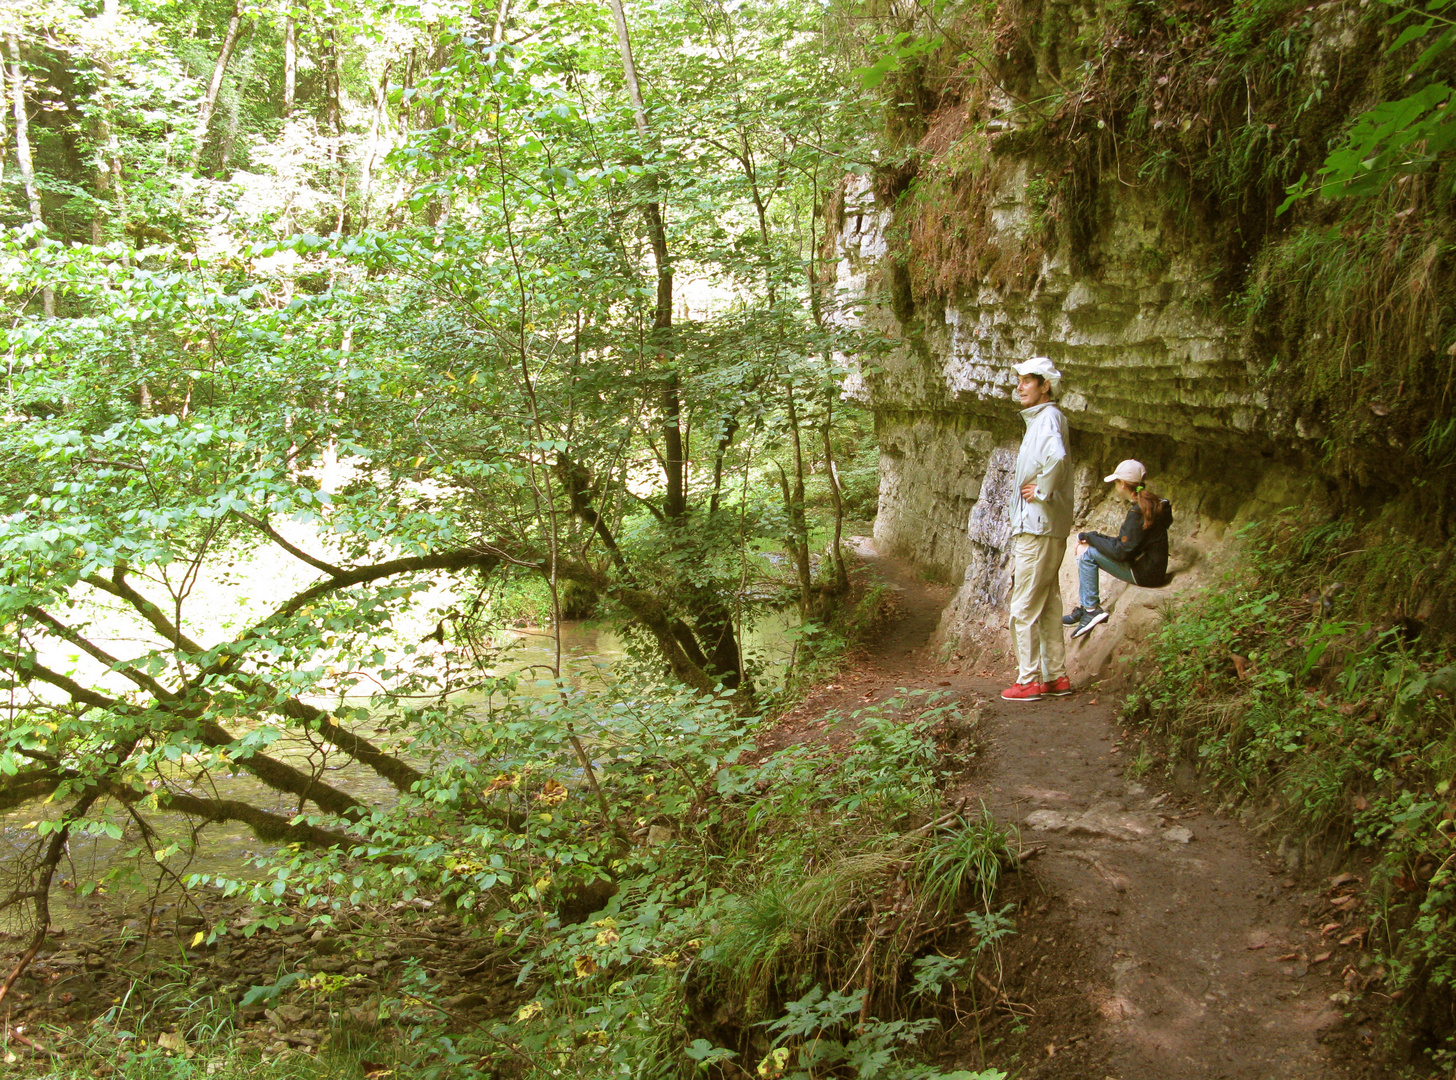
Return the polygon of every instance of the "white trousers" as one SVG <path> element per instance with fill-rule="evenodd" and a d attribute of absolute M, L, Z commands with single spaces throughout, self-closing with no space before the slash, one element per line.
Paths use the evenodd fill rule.
<path fill-rule="evenodd" d="M 1010 602 L 1010 620 L 1018 668 L 1017 682 L 1052 682 L 1066 674 L 1059 573 L 1066 546 L 1066 538 L 1019 533 L 1012 538 L 1014 581 Z"/>

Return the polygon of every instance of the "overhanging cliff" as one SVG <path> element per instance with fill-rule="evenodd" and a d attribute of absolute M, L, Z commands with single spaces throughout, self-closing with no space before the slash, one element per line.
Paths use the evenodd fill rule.
<path fill-rule="evenodd" d="M 1401 218 L 1348 202 L 1275 215 L 1285 185 L 1365 102 L 1378 74 L 1368 61 L 1372 26 L 1334 4 L 1272 26 L 1301 50 L 1281 82 L 1270 82 L 1265 53 L 1249 54 L 1244 67 L 1264 76 L 1224 102 L 1242 107 L 1220 130 L 1175 98 L 1190 72 L 1167 66 L 1178 49 L 1150 35 L 1141 55 L 1100 71 L 1083 55 L 1076 85 L 1069 63 L 1100 35 L 1104 61 L 1120 30 L 1089 10 L 1050 29 L 1054 9 L 998 11 L 1000 23 L 1042 28 L 1022 67 L 998 84 L 925 68 L 904 77 L 895 121 L 903 145 L 874 179 L 852 178 L 836 208 L 834 250 L 840 317 L 882 335 L 887 349 L 849 378 L 846 390 L 873 409 L 882 455 L 876 543 L 961 586 L 939 629 L 945 651 L 1001 650 L 1008 579 L 1006 508 L 1020 426 L 1009 365 L 1032 355 L 1048 355 L 1064 373 L 1060 402 L 1072 426 L 1078 526 L 1112 531 L 1123 515 L 1100 478 L 1122 457 L 1137 457 L 1175 506 L 1172 590 L 1110 589 L 1114 624 L 1073 656 L 1074 676 L 1103 673 L 1118 641 L 1135 640 L 1164 596 L 1208 582 L 1207 561 L 1225 550 L 1230 525 L 1292 505 L 1352 513 L 1395 500 L 1432 527 L 1421 540 L 1439 547 L 1449 539 L 1448 511 L 1402 481 L 1451 409 L 1409 385 L 1450 369 L 1446 209 L 1416 200 Z M 1270 115 L 1284 116 L 1300 94 L 1322 98 L 1320 140 L 1292 151 Z M 1242 190 L 1212 170 L 1237 138 L 1283 165 L 1249 172 Z M 1202 122 L 1203 158 L 1170 165 L 1156 156 Z M 1150 127 L 1147 99 L 1110 100 L 1118 86 L 1152 87 L 1160 118 Z M 1217 44 L 1214 30 L 1181 39 L 1187 65 Z M 1204 103 L 1231 70 L 1207 67 L 1198 88 Z M 1067 607 L 1075 603 L 1070 555 L 1063 571 Z M 1038 113 L 1025 102 L 1055 99 Z M 1077 27 L 1077 46 L 1062 32 Z"/>

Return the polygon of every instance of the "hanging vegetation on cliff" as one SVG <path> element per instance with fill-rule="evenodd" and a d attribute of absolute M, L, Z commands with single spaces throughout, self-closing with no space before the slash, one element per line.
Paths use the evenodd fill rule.
<path fill-rule="evenodd" d="M 1317 446 L 1325 468 L 1348 483 L 1350 493 L 1390 480 L 1392 454 L 1442 488 L 1456 440 L 1451 424 L 1456 272 L 1450 254 L 1455 218 L 1444 102 L 1453 59 L 1443 7 L 1385 3 L 1354 8 L 1273 2 L 1171 4 L 1131 3 L 1088 12 L 1051 4 L 882 6 L 865 56 L 896 54 L 881 76 L 887 124 L 897 149 L 879 168 L 877 193 L 897 208 L 893 257 L 915 300 L 949 299 L 984 287 L 1033 289 L 1048 260 L 1095 281 L 1112 205 L 1135 194 L 1161 210 L 1163 231 L 1201 246 L 1249 371 L 1250 390 L 1268 397 L 1265 423 L 1274 438 Z M 995 226 L 995 208 L 1015 200 L 1028 214 L 1014 236 Z M 1411 524 L 1444 541 L 1448 517 L 1414 514 Z M 1158 281 L 1166 257 L 1149 248 L 1141 272 Z"/>

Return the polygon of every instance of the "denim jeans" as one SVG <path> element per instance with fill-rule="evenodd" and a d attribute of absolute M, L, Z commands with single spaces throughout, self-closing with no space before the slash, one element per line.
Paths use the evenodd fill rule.
<path fill-rule="evenodd" d="M 1100 606 L 1098 568 L 1126 582 L 1136 583 L 1130 565 L 1113 559 L 1099 551 L 1094 547 L 1089 546 L 1078 559 L 1078 569 L 1080 585 L 1080 604 L 1084 611 L 1090 611 Z"/>

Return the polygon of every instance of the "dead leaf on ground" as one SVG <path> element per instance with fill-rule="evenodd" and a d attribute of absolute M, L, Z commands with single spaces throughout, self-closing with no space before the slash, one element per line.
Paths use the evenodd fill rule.
<path fill-rule="evenodd" d="M 186 1057 L 191 1057 L 195 1052 L 181 1035 L 171 1032 L 162 1032 L 155 1041 L 160 1048 L 176 1054 L 180 1054 Z"/>
<path fill-rule="evenodd" d="M 1321 963 L 1329 959 L 1332 954 L 1332 950 L 1327 950 L 1315 955 L 1310 962 L 1314 964 Z"/>
<path fill-rule="evenodd" d="M 1346 872 L 1334 876 L 1330 880 L 1330 888 L 1335 889 L 1347 884 L 1358 883 L 1362 880 L 1357 874 Z"/>
<path fill-rule="evenodd" d="M 1281 955 L 1276 958 L 1276 962 L 1287 962 L 1300 959 L 1300 956 L 1298 952 L 1291 952 Z"/>
<path fill-rule="evenodd" d="M 1261 943 L 1245 946 L 1250 951 L 1252 951 L 1264 949 L 1270 943 L 1266 942 L 1261 942 Z"/>
<path fill-rule="evenodd" d="M 1248 659 L 1238 654 L 1230 654 L 1236 671 L 1237 677 L 1241 680 L 1246 680 L 1248 677 Z"/>
<path fill-rule="evenodd" d="M 1368 933 L 1368 928 L 1362 927 L 1356 929 L 1339 940 L 1339 945 L 1346 946 L 1358 942 L 1362 942 Z"/>
<path fill-rule="evenodd" d="M 1326 937 L 1342 928 L 1342 924 L 1338 922 L 1331 922 L 1323 926 L 1320 932 L 1322 937 Z"/>

